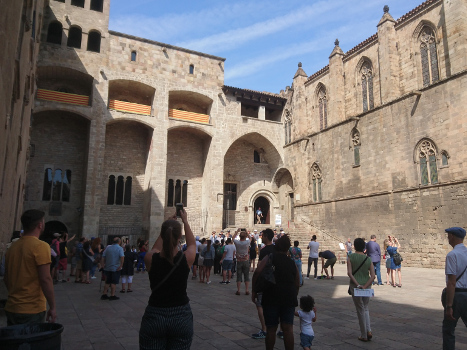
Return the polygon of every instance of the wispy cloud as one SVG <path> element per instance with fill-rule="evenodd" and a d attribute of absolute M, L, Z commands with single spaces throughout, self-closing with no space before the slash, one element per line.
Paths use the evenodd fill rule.
<path fill-rule="evenodd" d="M 249 41 L 276 33 L 291 27 L 295 27 L 299 26 L 304 22 L 313 22 L 328 12 L 340 6 L 344 1 L 337 1 L 327 2 L 321 1 L 309 6 L 303 7 L 288 13 L 288 14 L 253 24 L 243 28 L 229 30 L 225 32 L 208 36 L 203 38 L 180 42 L 177 46 L 187 47 L 196 50 L 210 52 L 214 51 L 218 52 L 233 49 L 238 47 Z"/>

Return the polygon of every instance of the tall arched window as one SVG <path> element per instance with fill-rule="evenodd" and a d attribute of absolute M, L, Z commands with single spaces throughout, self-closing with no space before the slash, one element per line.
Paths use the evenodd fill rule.
<path fill-rule="evenodd" d="M 177 179 L 179 180 L 176 180 L 175 191 L 175 204 L 181 202 L 181 180 Z"/>
<path fill-rule="evenodd" d="M 43 187 L 43 191 L 42 200 L 45 201 L 50 201 L 51 197 L 52 181 L 52 170 L 51 168 L 47 168 L 46 170 L 45 168 Z"/>
<path fill-rule="evenodd" d="M 427 86 L 439 80 L 438 61 L 437 54 L 436 41 L 433 29 L 427 26 L 422 28 L 421 33 L 419 37 L 420 45 L 421 60 L 423 81 L 423 86 Z"/>
<path fill-rule="evenodd" d="M 68 47 L 71 47 L 80 49 L 81 47 L 82 36 L 82 32 L 81 28 L 76 26 L 72 26 L 69 30 L 67 44 Z"/>
<path fill-rule="evenodd" d="M 125 183 L 124 196 L 124 205 L 131 205 L 131 201 L 132 183 L 132 177 L 127 175 Z"/>
<path fill-rule="evenodd" d="M 174 183 L 173 179 L 169 179 L 168 184 L 168 192 L 167 196 L 168 200 L 167 205 L 169 207 L 173 207 L 174 205 Z"/>
<path fill-rule="evenodd" d="M 182 202 L 184 205 L 184 207 L 187 207 L 187 203 L 188 185 L 188 181 L 186 180 L 183 181 L 182 190 Z"/>
<path fill-rule="evenodd" d="M 63 28 L 61 23 L 56 21 L 49 23 L 47 34 L 47 42 L 60 45 L 62 40 L 62 36 Z"/>
<path fill-rule="evenodd" d="M 441 163 L 443 167 L 446 166 L 448 166 L 448 162 L 449 156 L 447 152 L 448 151 L 442 151 L 441 153 L 441 157 L 442 163 Z"/>
<path fill-rule="evenodd" d="M 115 177 L 114 175 L 110 175 L 109 177 L 108 186 L 108 191 L 107 204 L 109 205 L 113 205 L 115 202 L 115 185 L 116 187 Z"/>
<path fill-rule="evenodd" d="M 326 88 L 322 85 L 318 92 L 318 103 L 320 122 L 320 130 L 322 130 L 327 127 L 327 103 Z"/>
<path fill-rule="evenodd" d="M 428 140 L 424 140 L 419 143 L 417 150 L 420 166 L 420 170 L 421 184 L 425 185 L 438 183 L 438 177 L 436 153 L 436 148 L 432 141 Z"/>
<path fill-rule="evenodd" d="M 315 202 L 322 201 L 322 191 L 321 187 L 322 179 L 322 174 L 319 165 L 316 163 L 314 163 L 311 168 L 311 180 L 313 195 L 313 201 Z"/>
<path fill-rule="evenodd" d="M 91 0 L 90 9 L 94 11 L 103 12 L 103 0 Z"/>
<path fill-rule="evenodd" d="M 117 205 L 121 205 L 123 204 L 124 192 L 124 177 L 120 175 L 120 176 L 117 177 L 116 189 L 116 193 L 115 198 L 116 198 L 115 203 Z"/>
<path fill-rule="evenodd" d="M 359 151 L 361 144 L 360 134 L 358 130 L 355 127 L 352 131 L 351 138 L 354 154 L 354 166 L 359 166 L 360 164 L 360 155 Z"/>
<path fill-rule="evenodd" d="M 361 77 L 362 88 L 363 110 L 364 112 L 374 108 L 373 92 L 373 88 L 372 69 L 371 64 L 367 61 L 365 61 L 362 66 L 360 71 Z"/>
<path fill-rule="evenodd" d="M 97 31 L 90 31 L 88 35 L 87 51 L 95 52 L 99 53 L 100 52 L 101 40 L 101 34 Z"/>

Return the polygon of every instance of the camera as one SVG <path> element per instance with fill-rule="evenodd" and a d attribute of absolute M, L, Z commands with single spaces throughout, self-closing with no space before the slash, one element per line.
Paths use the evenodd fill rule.
<path fill-rule="evenodd" d="M 181 217 L 181 212 L 185 211 L 184 210 L 183 207 L 183 203 L 176 203 L 176 215 L 177 217 Z"/>

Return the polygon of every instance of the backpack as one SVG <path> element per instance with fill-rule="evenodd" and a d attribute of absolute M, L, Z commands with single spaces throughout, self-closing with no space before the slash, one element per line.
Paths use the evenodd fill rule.
<path fill-rule="evenodd" d="M 402 256 L 397 252 L 393 255 L 393 260 L 395 265 L 400 265 L 403 260 Z"/>
<path fill-rule="evenodd" d="M 222 257 L 224 253 L 224 251 L 225 245 L 221 247 L 218 247 L 216 251 L 216 256 L 222 258 Z"/>
<path fill-rule="evenodd" d="M 254 291 L 257 293 L 263 292 L 268 289 L 272 287 L 276 284 L 275 277 L 275 267 L 273 263 L 273 255 L 271 252 L 268 256 L 268 261 L 266 265 L 261 273 L 258 277 L 254 286 Z"/>

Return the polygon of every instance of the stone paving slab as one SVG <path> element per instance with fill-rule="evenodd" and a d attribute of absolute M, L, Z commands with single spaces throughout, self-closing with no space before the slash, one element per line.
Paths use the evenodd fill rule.
<path fill-rule="evenodd" d="M 370 303 L 370 315 L 374 337 L 371 342 L 363 343 L 357 340 L 359 329 L 354 305 L 347 293 L 348 282 L 345 265 L 336 265 L 336 278 L 332 280 L 306 280 L 298 296 L 309 294 L 315 298 L 318 320 L 314 325 L 315 337 L 312 349 L 399 349 L 442 349 L 441 325 L 443 312 L 439 297 L 445 282 L 443 270 L 437 270 L 403 267 L 403 287 L 375 286 L 375 296 Z M 141 273 L 134 276 L 133 293 L 116 293 L 121 299 L 117 301 L 100 301 L 99 280 L 93 280 L 91 285 L 70 283 L 62 283 L 55 285 L 56 300 L 58 313 L 57 321 L 66 327 L 62 335 L 63 350 L 88 349 L 101 350 L 138 350 L 138 333 L 142 316 L 150 294 L 148 276 Z M 264 340 L 255 340 L 249 337 L 260 329 L 256 309 L 249 296 L 244 295 L 244 284 L 240 296 L 235 295 L 236 288 L 235 281 L 229 285 L 219 285 L 220 276 L 212 276 L 212 284 L 208 285 L 189 279 L 188 284 L 188 294 L 193 312 L 195 333 L 191 349 L 209 350 L 213 349 L 234 350 L 247 349 L 251 350 L 264 349 Z M 460 321 L 457 330 L 457 349 L 467 349 L 467 330 Z M 299 321 L 297 317 L 294 324 L 295 348 L 299 350 Z M 0 326 L 6 326 L 5 313 L 0 309 Z M 276 349 L 284 349 L 282 339 L 277 339 Z"/>

